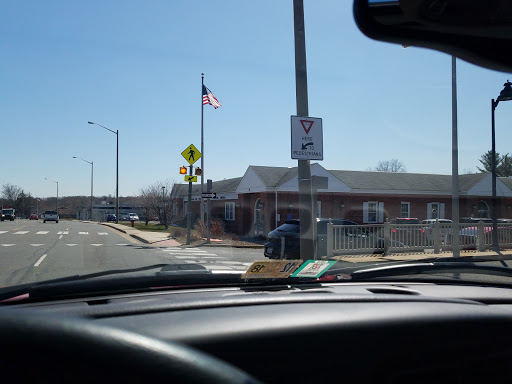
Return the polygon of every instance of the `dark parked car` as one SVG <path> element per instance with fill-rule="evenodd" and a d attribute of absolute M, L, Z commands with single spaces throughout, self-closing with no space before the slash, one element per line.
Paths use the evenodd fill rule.
<path fill-rule="evenodd" d="M 391 232 L 392 232 L 391 236 L 392 240 L 397 241 L 403 243 L 408 246 L 427 246 L 428 243 L 424 228 L 421 224 L 423 223 L 417 218 L 395 218 L 390 221 L 391 226 L 392 224 Z"/>
<path fill-rule="evenodd" d="M 299 220 L 286 220 L 285 223 L 269 233 L 267 237 L 267 241 L 264 246 L 264 255 L 272 259 L 277 259 L 281 258 L 281 251 L 284 259 L 300 258 L 300 224 Z M 348 227 L 343 231 L 342 238 L 337 238 L 336 241 L 348 250 L 354 250 L 364 245 L 364 249 L 373 249 L 372 253 L 381 253 L 384 245 L 384 239 L 373 235 L 358 227 Z M 317 218 L 317 251 L 318 255 L 327 255 L 327 225 L 330 219 L 334 225 L 358 226 L 356 222 L 345 219 L 339 219 Z M 283 237 L 284 239 L 284 248 L 282 252 L 281 248 L 281 242 Z"/>
<path fill-rule="evenodd" d="M 114 214 L 108 214 L 107 217 L 107 222 L 116 222 L 116 215 Z"/>

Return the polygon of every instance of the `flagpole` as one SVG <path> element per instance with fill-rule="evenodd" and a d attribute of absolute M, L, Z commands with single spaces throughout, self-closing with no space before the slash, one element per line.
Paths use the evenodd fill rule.
<path fill-rule="evenodd" d="M 201 160 L 201 168 L 202 172 L 201 179 L 201 193 L 205 192 L 204 191 L 204 139 L 203 141 L 204 135 L 203 136 L 204 130 L 203 131 L 204 122 L 204 107 L 203 100 L 204 78 L 204 73 L 201 74 L 202 81 L 201 92 L 201 155 L 202 153 Z M 201 222 L 205 223 L 204 222 L 204 205 L 202 197 L 201 199 L 200 209 L 201 215 Z"/>

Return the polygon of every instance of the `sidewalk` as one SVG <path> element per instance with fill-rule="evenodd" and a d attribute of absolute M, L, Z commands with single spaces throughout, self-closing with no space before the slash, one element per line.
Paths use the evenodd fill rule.
<path fill-rule="evenodd" d="M 142 231 L 125 225 L 107 222 L 100 222 L 99 224 L 115 229 L 128 235 L 146 244 L 150 244 L 156 246 L 168 247 L 181 246 L 193 247 L 199 244 L 189 245 L 182 244 L 175 240 L 169 238 L 169 233 L 163 232 Z M 237 242 L 223 241 L 216 239 L 210 239 L 211 243 L 206 243 L 206 241 L 198 245 L 202 246 L 220 247 L 241 248 L 263 248 L 263 244 L 249 244 L 246 242 Z"/>
<path fill-rule="evenodd" d="M 112 223 L 102 222 L 98 224 L 115 229 L 128 235 L 146 244 L 151 244 L 157 246 L 181 246 L 181 244 L 175 240 L 169 238 L 169 234 L 167 233 L 145 231 L 141 231 L 137 229 L 120 224 Z"/>

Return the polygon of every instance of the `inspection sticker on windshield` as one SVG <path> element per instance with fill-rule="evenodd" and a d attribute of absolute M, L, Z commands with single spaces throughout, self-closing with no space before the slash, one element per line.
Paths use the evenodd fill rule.
<path fill-rule="evenodd" d="M 308 277 L 315 278 L 319 277 L 333 265 L 337 262 L 335 261 L 326 261 L 312 260 L 308 260 L 296 271 L 290 277 Z"/>
<path fill-rule="evenodd" d="M 276 260 L 270 261 L 255 261 L 246 271 L 241 278 L 287 278 L 292 273 L 302 264 L 302 260 Z"/>

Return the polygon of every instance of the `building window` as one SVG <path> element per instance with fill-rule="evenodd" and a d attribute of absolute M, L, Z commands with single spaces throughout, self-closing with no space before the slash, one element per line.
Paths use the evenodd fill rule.
<path fill-rule="evenodd" d="M 225 220 L 230 221 L 234 221 L 235 219 L 235 203 L 233 202 L 226 202 L 225 205 L 225 212 L 224 216 Z"/>
<path fill-rule="evenodd" d="M 410 216 L 410 202 L 401 202 L 401 212 L 400 217 L 405 218 L 409 218 Z"/>
<path fill-rule="evenodd" d="M 363 223 L 382 223 L 384 218 L 384 202 L 371 201 L 369 202 L 363 202 Z"/>

